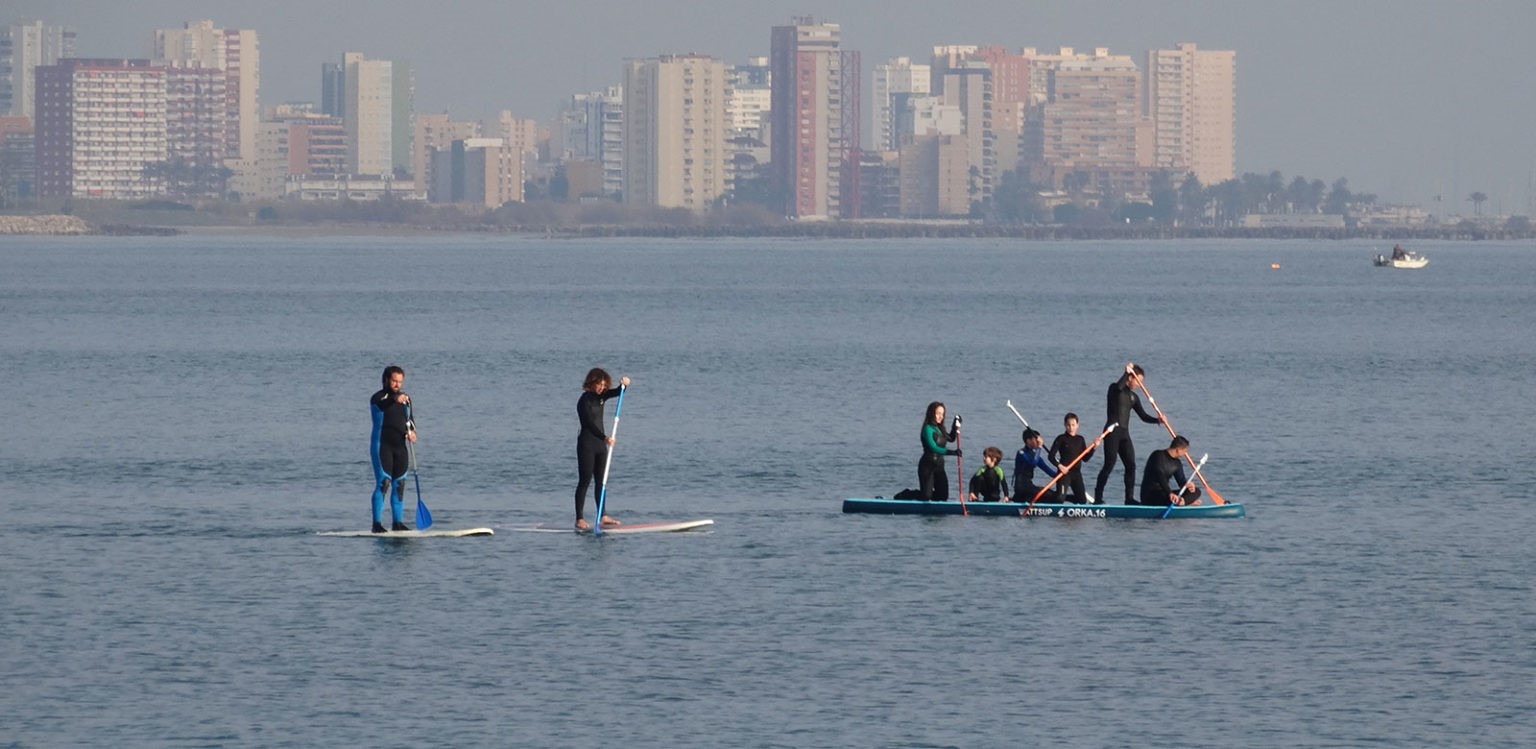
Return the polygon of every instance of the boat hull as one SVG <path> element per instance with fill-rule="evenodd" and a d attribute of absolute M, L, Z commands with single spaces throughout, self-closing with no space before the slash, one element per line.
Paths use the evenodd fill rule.
<path fill-rule="evenodd" d="M 1086 518 L 1125 518 L 1162 519 L 1166 515 L 1168 519 L 1213 518 L 1240 518 L 1246 516 L 1242 503 L 1228 503 L 1221 505 L 1205 503 L 1193 506 L 1176 506 L 1171 509 L 1161 506 L 1110 504 L 1052 504 L 1038 503 L 1029 509 L 1029 517 Z M 967 511 L 972 515 L 1020 517 L 1026 504 L 1009 502 L 966 502 L 963 511 L 960 501 L 948 501 L 896 500 L 883 498 L 850 498 L 843 501 L 842 512 L 849 513 L 939 515 L 960 515 Z"/>
<path fill-rule="evenodd" d="M 1376 266 L 1404 269 L 1414 269 L 1426 267 L 1430 259 L 1423 256 L 1415 256 L 1405 259 L 1393 259 L 1383 256 L 1377 256 L 1374 262 Z"/>

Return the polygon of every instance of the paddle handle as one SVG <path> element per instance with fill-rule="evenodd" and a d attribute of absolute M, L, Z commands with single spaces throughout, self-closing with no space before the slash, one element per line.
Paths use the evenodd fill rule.
<path fill-rule="evenodd" d="M 1029 424 L 1019 411 L 1013 405 L 1010 400 L 1006 401 L 1006 405 L 1021 422 L 1025 428 L 1029 428 Z"/>
<path fill-rule="evenodd" d="M 622 410 L 622 405 L 626 388 L 621 384 L 616 407 L 613 425 L 609 436 L 615 443 L 608 446 L 597 505 L 596 522 L 592 525 L 594 536 L 601 535 L 601 531 L 607 485 L 611 467 L 613 450 L 616 446 L 616 438 Z"/>

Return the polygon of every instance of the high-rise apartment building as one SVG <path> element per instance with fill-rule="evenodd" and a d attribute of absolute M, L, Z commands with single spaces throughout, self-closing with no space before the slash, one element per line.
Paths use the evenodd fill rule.
<path fill-rule="evenodd" d="M 369 60 L 362 53 L 348 52 L 343 55 L 343 115 L 349 141 L 347 168 L 351 175 L 393 175 L 394 157 L 393 127 L 395 115 L 393 100 L 394 93 L 393 62 L 386 60 Z"/>
<path fill-rule="evenodd" d="M 151 57 L 184 68 L 202 67 L 221 71 L 226 79 L 223 85 L 226 131 L 223 144 L 223 159 L 254 159 L 256 154 L 256 133 L 259 121 L 258 93 L 260 80 L 258 39 L 255 30 L 216 28 L 211 20 L 187 21 L 181 29 L 156 29 L 153 36 Z"/>
<path fill-rule="evenodd" d="M 704 210 L 725 193 L 727 172 L 726 129 L 727 88 L 725 64 L 719 59 L 701 55 L 666 55 L 656 58 L 626 61 L 624 83 L 625 121 L 624 137 L 625 171 L 623 197 L 625 203 Z"/>
<path fill-rule="evenodd" d="M 415 177 L 418 194 L 426 194 L 432 184 L 433 159 L 431 154 L 435 150 L 449 150 L 455 141 L 476 139 L 480 137 L 481 127 L 477 121 L 455 121 L 447 113 L 415 115 L 414 122 L 412 173 Z"/>
<path fill-rule="evenodd" d="M 396 60 L 392 62 L 391 125 L 391 166 L 396 173 L 410 172 L 414 175 L 414 152 L 412 143 L 414 134 L 414 103 L 415 85 L 414 64 L 405 60 Z M 423 180 L 417 179 L 418 187 Z"/>
<path fill-rule="evenodd" d="M 446 148 L 432 148 L 432 182 L 428 191 L 429 202 L 468 204 L 494 209 L 506 203 L 523 200 L 522 154 L 499 138 L 454 139 Z"/>
<path fill-rule="evenodd" d="M 900 147 L 902 132 L 896 127 L 899 119 L 898 103 L 916 97 L 927 96 L 931 91 L 930 65 L 913 63 L 909 57 L 896 57 L 874 67 L 872 91 L 874 149 L 895 151 Z"/>
<path fill-rule="evenodd" d="M 984 203 L 990 199 L 995 178 L 997 165 L 992 104 L 993 104 L 991 70 L 986 62 L 979 60 L 967 60 L 945 70 L 942 77 L 941 92 L 937 95 L 945 104 L 958 108 L 962 116 L 962 128 L 963 140 L 952 143 L 963 148 L 966 155 L 968 192 L 972 202 Z"/>
<path fill-rule="evenodd" d="M 1091 54 L 1077 54 L 1065 47 L 1059 55 L 1032 56 L 1031 106 L 1027 114 L 1022 160 L 1032 169 L 1036 182 L 1060 185 L 1068 173 L 1119 172 L 1118 177 L 1098 182 L 1122 182 L 1127 173 L 1145 164 L 1138 157 L 1138 129 L 1140 125 L 1140 72 L 1131 57 L 1111 54 L 1106 48 L 1098 48 Z"/>
<path fill-rule="evenodd" d="M 54 65 L 61 59 L 75 57 L 76 33 L 72 28 L 45 24 L 40 21 L 25 21 L 0 28 L 0 115 L 15 115 L 31 118 L 35 117 L 35 69 L 40 66 Z"/>
<path fill-rule="evenodd" d="M 164 184 L 155 174 L 152 165 L 163 163 L 167 157 L 167 67 L 145 60 L 65 58 L 55 65 L 36 67 L 36 134 L 37 194 L 41 197 L 135 199 L 162 193 Z"/>
<path fill-rule="evenodd" d="M 1195 43 L 1180 43 L 1173 49 L 1150 50 L 1147 54 L 1144 105 L 1153 130 L 1153 164 L 1160 168 L 1188 170 L 1206 185 L 1232 179 L 1235 174 L 1235 50 L 1199 50 Z"/>
<path fill-rule="evenodd" d="M 772 28 L 770 64 L 772 77 L 771 158 L 775 188 L 785 197 L 785 215 L 802 218 L 858 217 L 860 64 L 857 52 L 841 50 L 840 25 L 816 22 L 812 17 L 799 17 L 791 25 Z"/>

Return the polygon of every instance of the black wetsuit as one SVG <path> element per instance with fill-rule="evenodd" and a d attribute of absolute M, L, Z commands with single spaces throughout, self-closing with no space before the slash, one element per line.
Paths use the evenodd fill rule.
<path fill-rule="evenodd" d="M 1135 391 L 1122 379 L 1109 386 L 1107 397 L 1107 416 L 1104 428 L 1108 428 L 1110 424 L 1119 424 L 1117 428 L 1103 439 L 1104 461 L 1096 481 L 1095 497 L 1101 502 L 1107 501 L 1104 495 L 1105 486 L 1116 464 L 1117 458 L 1125 463 L 1124 482 L 1125 504 L 1135 504 L 1135 454 L 1129 431 L 1129 415 L 1133 409 L 1144 423 L 1160 423 L 1159 419 L 1148 414 L 1143 408 Z"/>
<path fill-rule="evenodd" d="M 1058 483 L 1066 485 L 1067 491 L 1062 491 L 1068 501 L 1078 503 L 1086 503 L 1086 492 L 1081 473 L 1082 464 L 1091 458 L 1093 451 L 1087 449 L 1087 443 L 1082 435 L 1070 435 L 1063 433 L 1054 440 L 1048 454 L 1050 460 L 1059 465 L 1065 465 L 1072 462 L 1080 455 L 1087 453 L 1077 464 L 1073 465 L 1067 476 L 1063 477 Z"/>
<path fill-rule="evenodd" d="M 956 452 L 945 447 L 948 441 L 957 438 L 957 430 L 952 428 L 947 435 L 939 425 L 925 424 L 920 434 L 920 441 L 925 449 L 918 465 L 919 490 L 923 500 L 948 501 L 948 483 L 945 465 L 945 457 Z"/>
<path fill-rule="evenodd" d="M 612 388 L 601 393 L 584 391 L 578 400 L 576 408 L 580 424 L 576 450 L 578 462 L 578 483 L 574 497 L 576 519 L 581 520 L 584 515 L 585 496 L 588 486 L 592 484 L 594 500 L 600 495 L 602 488 L 600 480 L 608 455 L 607 435 L 604 431 L 603 421 L 605 400 L 619 395 L 620 389 Z"/>
<path fill-rule="evenodd" d="M 992 502 L 1000 501 L 1006 496 L 1007 483 L 1001 466 L 984 467 L 972 476 L 969 482 L 969 492 L 979 497 L 981 501 Z"/>
<path fill-rule="evenodd" d="M 1187 480 L 1183 462 L 1169 454 L 1168 449 L 1154 451 L 1148 459 L 1141 484 L 1140 497 L 1141 504 L 1164 506 L 1171 504 L 1169 495 L 1181 491 Z M 1170 487 L 1170 480 L 1174 482 Z"/>

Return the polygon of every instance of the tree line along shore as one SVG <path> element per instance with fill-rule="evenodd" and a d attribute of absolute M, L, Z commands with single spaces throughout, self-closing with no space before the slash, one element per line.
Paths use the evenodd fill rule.
<path fill-rule="evenodd" d="M 384 232 L 533 234 L 556 237 L 751 238 L 1009 238 L 1025 240 L 1117 240 L 1242 239 L 1372 240 L 1393 241 L 1438 240 L 1469 241 L 1534 239 L 1536 231 L 1524 217 L 1497 224 L 1471 222 L 1401 226 L 1300 227 L 1182 226 L 1156 222 L 1106 223 L 1102 225 L 1018 224 L 962 220 L 919 221 L 886 219 L 868 220 L 796 221 L 775 217 L 751 205 L 740 210 L 723 209 L 704 214 L 665 209 L 627 210 L 620 206 L 582 206 L 575 210 L 500 210 L 474 214 L 446 207 L 357 203 L 325 206 L 270 206 L 233 212 L 226 203 L 208 210 L 182 204 L 152 206 L 97 206 L 69 213 L 0 215 L 0 235 L 69 236 L 94 235 L 172 235 L 190 232 L 235 231 L 245 233 L 375 233 Z"/>

